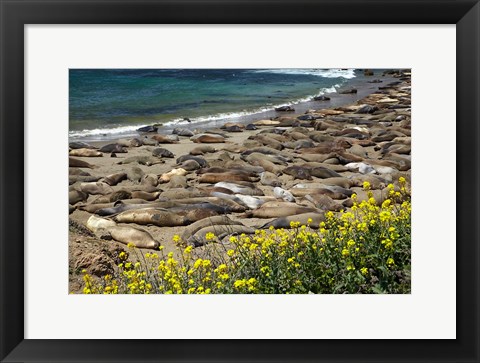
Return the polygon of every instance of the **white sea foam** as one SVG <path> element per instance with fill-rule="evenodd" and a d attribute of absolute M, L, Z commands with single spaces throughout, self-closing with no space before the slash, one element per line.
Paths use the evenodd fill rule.
<path fill-rule="evenodd" d="M 97 137 L 108 135 L 119 135 L 124 134 L 128 135 L 133 133 L 139 128 L 146 125 L 136 125 L 132 126 L 122 126 L 109 128 L 86 129 L 79 131 L 69 131 L 69 137 L 72 138 Z"/>
<path fill-rule="evenodd" d="M 285 106 L 290 106 L 310 101 L 314 98 L 313 97 L 329 93 L 335 93 L 340 84 L 337 84 L 331 87 L 320 89 L 317 94 L 311 95 L 288 102 L 279 104 L 269 104 L 265 106 L 254 109 L 228 113 L 219 113 L 217 114 L 190 118 L 191 124 L 210 122 L 220 120 L 234 119 L 259 113 L 271 111 L 278 107 Z M 146 125 L 141 125 L 120 126 L 108 128 L 84 129 L 85 130 L 70 131 L 68 136 L 72 139 L 96 139 L 111 138 L 119 136 L 129 136 L 137 134 L 136 130 Z M 179 118 L 163 123 L 162 126 L 166 127 L 186 125 L 190 123 L 182 118 Z M 154 120 L 151 124 L 155 123 Z"/>
<path fill-rule="evenodd" d="M 325 78 L 340 78 L 351 79 L 355 77 L 354 69 L 263 69 L 259 70 L 253 70 L 250 72 L 257 73 L 269 73 L 280 74 L 303 75 L 310 75 L 317 76 Z"/>
<path fill-rule="evenodd" d="M 321 95 L 329 93 L 336 93 L 337 88 L 339 88 L 341 84 L 337 84 L 333 86 L 328 88 L 322 88 L 317 94 L 311 95 L 288 102 L 275 105 L 271 104 L 251 110 L 246 110 L 238 112 L 226 113 L 222 113 L 194 118 L 190 118 L 190 121 L 193 123 L 214 121 L 218 120 L 240 118 L 240 117 L 247 116 L 259 113 L 271 111 L 278 107 L 285 106 L 290 106 L 310 101 L 315 97 Z M 181 125 L 188 124 L 189 122 L 179 118 L 180 119 L 175 119 L 169 122 L 164 123 L 164 126 Z"/>

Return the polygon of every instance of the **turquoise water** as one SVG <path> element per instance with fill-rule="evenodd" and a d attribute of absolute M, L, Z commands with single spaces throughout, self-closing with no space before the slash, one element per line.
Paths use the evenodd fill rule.
<path fill-rule="evenodd" d="M 270 110 L 281 105 L 293 104 L 309 100 L 315 95 L 334 92 L 356 76 L 355 70 L 313 69 L 71 69 L 69 73 L 69 129 L 71 138 L 91 137 L 96 135 L 119 134 L 132 134 L 138 127 L 159 123 L 167 126 L 185 123 L 184 118 L 189 118 L 193 123 L 219 119 L 228 119 Z"/>

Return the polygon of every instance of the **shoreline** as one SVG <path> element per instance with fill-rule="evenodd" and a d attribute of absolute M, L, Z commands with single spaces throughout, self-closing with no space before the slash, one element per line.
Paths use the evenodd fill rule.
<path fill-rule="evenodd" d="M 159 125 L 157 133 L 162 134 L 170 134 L 176 128 L 186 128 L 201 131 L 211 128 L 215 128 L 227 122 L 245 124 L 264 119 L 274 119 L 278 117 L 297 117 L 312 109 L 326 109 L 345 106 L 349 105 L 377 91 L 381 87 L 398 79 L 389 75 L 382 75 L 381 73 L 371 76 L 367 76 L 361 75 L 350 79 L 335 92 L 327 93 L 322 95 L 330 97 L 330 101 L 316 101 L 312 99 L 298 103 L 288 102 L 284 104 L 291 104 L 295 111 L 293 112 L 280 112 L 273 109 L 269 110 L 245 115 L 241 115 L 237 117 L 221 118 L 205 121 L 200 121 L 191 123 L 179 121 L 175 124 L 163 125 Z M 91 136 L 73 137 L 69 137 L 69 142 L 75 141 L 88 142 L 97 145 L 102 145 L 124 138 L 149 136 L 156 133 L 141 133 L 133 130 L 123 133 L 115 133 Z M 352 88 L 358 89 L 356 94 L 341 94 L 337 91 Z M 382 81 L 381 83 L 369 83 L 370 80 L 378 79 Z M 150 125 L 140 125 L 137 127 L 148 126 Z"/>
<path fill-rule="evenodd" d="M 95 208 L 101 204 L 103 208 L 113 208 L 117 205 L 140 204 L 139 209 L 154 208 L 178 215 L 187 215 L 195 206 L 193 217 L 203 219 L 213 217 L 202 213 L 216 212 L 215 207 L 235 206 L 241 209 L 218 213 L 248 229 L 265 229 L 267 224 L 277 220 L 276 215 L 303 216 L 305 210 L 313 210 L 314 216 L 321 218 L 326 211 L 348 210 L 351 193 L 356 193 L 361 201 L 368 196 L 361 186 L 365 180 L 369 181 L 375 198 L 384 198 L 387 183 L 395 183 L 400 176 L 410 180 L 411 93 L 410 73 L 399 84 L 375 93 L 379 86 L 384 88 L 389 82 L 374 84 L 364 83 L 372 87 L 359 88 L 356 95 L 337 95 L 342 102 L 341 106 L 321 105 L 308 114 L 321 117 L 314 121 L 302 121 L 300 126 L 260 126 L 255 130 L 232 132 L 224 130 L 225 138 L 215 143 L 194 143 L 190 137 L 179 136 L 179 143 L 164 143 L 127 147 L 127 153 L 116 153 L 114 158 L 107 152 L 101 157 L 71 156 L 75 159 L 87 163 L 93 167 L 69 167 L 69 218 L 70 222 L 69 242 L 70 292 L 80 292 L 82 281 L 80 271 L 84 269 L 97 277 L 111 272 L 117 264 L 114 256 L 124 250 L 128 251 L 125 241 L 106 240 L 88 230 L 88 220 L 93 216 L 99 217 Z M 171 225 L 117 221 L 122 228 L 132 227 L 145 231 L 164 247 L 164 253 L 179 254 L 172 237 L 187 233 L 192 222 L 191 218 L 187 222 Z M 259 214 L 263 207 L 252 207 L 241 201 L 243 191 L 229 192 L 215 189 L 216 179 L 248 186 L 249 194 L 245 194 L 261 206 L 276 203 L 275 207 L 265 208 L 266 215 Z M 157 157 L 159 163 L 129 162 L 133 158 L 146 158 L 152 160 L 154 150 L 160 148 L 173 152 L 173 157 Z M 294 196 L 289 205 L 274 192 L 277 185 Z M 200 257 L 208 254 L 212 246 L 207 243 L 194 248 L 195 254 Z M 178 158 L 194 155 L 207 164 L 177 162 Z M 192 168 L 166 181 L 161 179 L 173 170 L 188 167 Z M 106 185 L 107 176 L 125 174 L 124 178 L 116 183 Z M 357 113 L 363 104 L 376 107 L 377 111 L 370 113 Z M 280 114 L 293 120 L 302 114 L 297 110 Z M 111 139 L 89 143 L 98 147 L 111 143 Z M 108 221 L 116 220 L 114 214 L 100 216 Z M 97 182 L 106 190 L 98 191 L 92 189 Z M 334 186 L 343 192 L 329 192 L 325 190 Z M 204 168 L 209 168 L 209 181 L 204 176 Z M 209 150 L 198 154 L 192 154 L 194 149 Z M 149 253 L 150 249 L 138 249 L 139 254 Z M 401 77 L 381 77 L 397 81 Z M 375 173 L 369 175 L 368 168 L 375 168 Z M 355 163 L 367 166 L 346 166 Z"/>

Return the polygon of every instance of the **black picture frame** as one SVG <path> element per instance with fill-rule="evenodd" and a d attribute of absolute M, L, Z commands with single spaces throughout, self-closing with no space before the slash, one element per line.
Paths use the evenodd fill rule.
<path fill-rule="evenodd" d="M 206 362 L 210 361 L 243 362 L 313 362 L 320 361 L 345 362 L 479 362 L 479 170 L 479 153 L 480 7 L 478 0 L 444 1 L 331 0 L 229 1 L 201 0 L 178 1 L 88 0 L 70 1 L 0 0 L 1 23 L 0 186 L 0 273 L 1 280 L 0 303 L 0 358 L 2 362 L 88 362 L 101 361 L 134 362 L 139 361 Z M 24 339 L 24 136 L 24 24 L 206 24 L 227 23 L 248 24 L 456 24 L 457 50 L 457 107 L 456 134 L 457 188 L 456 192 L 457 210 L 456 230 L 457 242 L 457 340 L 224 340 L 28 340 Z"/>

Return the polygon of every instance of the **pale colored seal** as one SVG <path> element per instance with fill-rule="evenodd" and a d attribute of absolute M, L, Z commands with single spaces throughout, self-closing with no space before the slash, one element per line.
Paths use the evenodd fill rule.
<path fill-rule="evenodd" d="M 281 199 L 287 202 L 295 202 L 295 199 L 291 192 L 288 191 L 279 187 L 275 187 L 273 191 L 274 192 L 274 196 L 278 199 Z"/>
<path fill-rule="evenodd" d="M 92 149 L 86 148 L 81 148 L 77 149 L 74 149 L 69 152 L 69 156 L 84 157 L 102 157 L 103 155 L 103 153 Z"/>
<path fill-rule="evenodd" d="M 214 185 L 215 187 L 219 187 L 228 189 L 232 191 L 237 194 L 249 195 L 258 196 L 263 196 L 264 194 L 261 190 L 256 187 L 253 183 L 243 182 L 237 181 L 239 182 L 232 183 L 234 182 L 219 182 Z"/>
<path fill-rule="evenodd" d="M 177 169 L 173 169 L 169 172 L 162 174 L 159 178 L 159 182 L 161 183 L 165 183 L 169 182 L 172 176 L 177 175 L 184 176 L 188 174 L 188 173 L 185 169 L 181 168 L 175 168 Z"/>
<path fill-rule="evenodd" d="M 226 142 L 224 137 L 220 135 L 208 134 L 199 134 L 189 138 L 195 143 L 222 143 Z"/>
<path fill-rule="evenodd" d="M 299 214 L 313 212 L 317 212 L 317 209 L 315 208 L 300 206 L 294 203 L 286 202 L 266 202 L 261 207 L 252 211 L 248 211 L 245 213 L 245 217 L 250 218 L 275 218 L 279 217 L 290 216 Z"/>
<path fill-rule="evenodd" d="M 179 142 L 178 140 L 178 136 L 174 135 L 172 135 L 176 137 L 168 136 L 166 136 L 158 134 L 151 136 L 151 139 L 156 141 L 157 143 L 162 144 L 175 144 Z"/>
<path fill-rule="evenodd" d="M 166 227 L 181 226 L 185 225 L 189 222 L 186 217 L 167 211 L 169 210 L 155 209 L 143 209 L 139 210 L 132 210 L 123 212 L 114 217 L 114 220 L 119 223 L 135 223 L 141 225 L 153 225 L 161 227 Z"/>
<path fill-rule="evenodd" d="M 92 215 L 87 222 L 87 228 L 101 238 L 106 239 L 112 239 L 127 245 L 132 242 L 137 248 L 143 248 L 156 249 L 159 247 L 160 243 L 153 238 L 147 231 L 129 226 L 119 226 L 113 221 Z"/>

